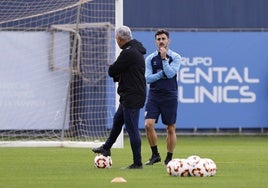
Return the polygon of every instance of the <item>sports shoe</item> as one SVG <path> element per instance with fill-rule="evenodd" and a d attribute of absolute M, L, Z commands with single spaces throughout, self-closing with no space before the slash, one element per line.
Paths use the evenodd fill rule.
<path fill-rule="evenodd" d="M 97 148 L 92 148 L 92 150 L 94 153 L 98 153 L 103 155 L 106 156 L 111 156 L 111 154 L 110 149 L 106 149 L 102 146 L 101 146 Z"/>
<path fill-rule="evenodd" d="M 164 162 L 165 166 L 166 165 L 172 160 L 170 159 L 168 159 L 166 158 Z"/>
<path fill-rule="evenodd" d="M 157 154 L 153 154 L 149 160 L 149 161 L 146 162 L 145 165 L 153 165 L 153 164 L 161 161 L 161 157 L 160 157 L 159 153 Z"/>
<path fill-rule="evenodd" d="M 143 165 L 141 163 L 140 165 L 136 164 L 133 164 L 125 168 L 128 169 L 143 169 Z"/>

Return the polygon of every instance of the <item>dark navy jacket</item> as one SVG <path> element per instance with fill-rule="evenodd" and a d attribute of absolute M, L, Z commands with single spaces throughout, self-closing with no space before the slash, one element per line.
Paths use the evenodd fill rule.
<path fill-rule="evenodd" d="M 158 51 L 156 51 L 148 56 L 146 59 L 146 80 L 149 85 L 150 83 L 150 93 L 152 92 L 159 95 L 170 96 L 176 96 L 178 95 L 177 74 L 179 70 L 181 61 L 181 56 L 177 53 L 169 49 L 168 48 L 167 54 L 167 58 L 166 60 L 162 60 L 160 55 Z"/>

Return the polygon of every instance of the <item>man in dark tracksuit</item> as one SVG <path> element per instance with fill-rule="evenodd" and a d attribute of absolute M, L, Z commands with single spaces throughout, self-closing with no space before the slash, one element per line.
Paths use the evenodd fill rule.
<path fill-rule="evenodd" d="M 118 45 L 122 50 L 115 62 L 110 66 L 108 72 L 109 76 L 113 78 L 114 82 L 118 82 L 118 87 L 117 92 L 120 97 L 119 103 L 120 102 L 119 106 L 114 116 L 112 129 L 108 138 L 104 144 L 100 147 L 91 149 L 96 153 L 100 153 L 106 156 L 110 156 L 111 154 L 110 150 L 112 146 L 115 142 L 121 131 L 124 124 L 128 133 L 130 140 L 131 147 L 133 155 L 133 164 L 127 167 L 129 169 L 143 169 L 141 151 L 141 139 L 138 127 L 140 110 L 144 105 L 146 98 L 145 64 L 144 56 L 142 55 L 146 54 L 146 50 L 140 42 L 132 38 L 131 30 L 126 26 L 122 26 L 116 30 L 116 40 Z"/>

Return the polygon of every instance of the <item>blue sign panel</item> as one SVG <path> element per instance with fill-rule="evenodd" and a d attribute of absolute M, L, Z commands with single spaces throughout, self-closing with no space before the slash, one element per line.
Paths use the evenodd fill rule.
<path fill-rule="evenodd" d="M 179 103 L 177 123 L 178 128 L 268 128 L 268 118 L 266 113 L 268 112 L 268 55 L 267 51 L 268 37 L 268 32 L 170 32 L 170 48 L 179 53 L 182 57 L 181 67 L 178 73 L 178 99 Z M 154 32 L 133 32 L 135 38 L 143 42 L 147 50 L 147 55 L 156 50 L 154 39 Z M 142 114 L 140 122 L 140 128 L 144 128 L 144 119 Z M 165 128 L 164 124 L 160 123 L 155 128 Z"/>

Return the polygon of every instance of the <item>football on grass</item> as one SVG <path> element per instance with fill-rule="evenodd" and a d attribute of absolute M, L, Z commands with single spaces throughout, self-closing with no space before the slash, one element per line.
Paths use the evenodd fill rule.
<path fill-rule="evenodd" d="M 188 176 L 203 177 L 215 176 L 217 169 L 217 167 L 215 163 L 212 159 L 208 158 L 202 158 L 196 155 L 192 155 L 185 159 L 181 158 L 177 158 L 173 159 L 168 163 L 166 167 L 167 173 L 171 176 L 184 177 Z"/>
<path fill-rule="evenodd" d="M 192 166 L 196 165 L 200 160 L 202 158 L 197 155 L 192 155 L 188 157 L 187 160 L 189 165 Z"/>
<path fill-rule="evenodd" d="M 187 159 L 174 159 L 172 160 L 168 163 L 166 167 L 167 173 L 171 176 L 189 176 L 189 166 L 186 160 Z"/>
<path fill-rule="evenodd" d="M 217 169 L 217 167 L 215 163 L 212 159 L 208 158 L 204 158 L 203 160 L 205 160 L 207 164 L 207 168 L 209 173 L 209 176 L 215 176 Z"/>
<path fill-rule="evenodd" d="M 112 166 L 112 160 L 111 156 L 106 156 L 99 154 L 100 155 L 96 155 L 96 157 L 94 159 L 94 166 L 97 168 L 105 169 L 106 168 L 111 168 Z"/>
<path fill-rule="evenodd" d="M 191 166 L 190 167 L 189 171 L 191 176 L 204 177 L 210 176 L 209 168 L 207 160 L 203 159 L 200 159 L 198 162 Z"/>

